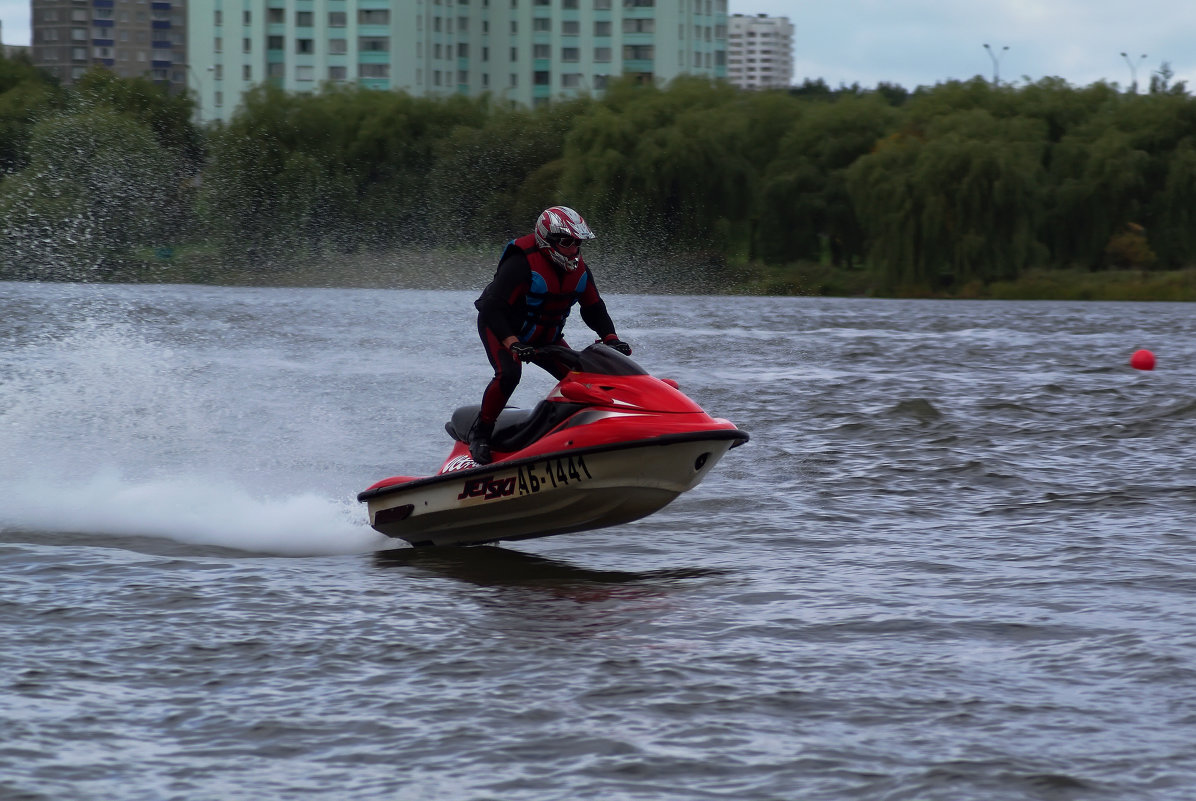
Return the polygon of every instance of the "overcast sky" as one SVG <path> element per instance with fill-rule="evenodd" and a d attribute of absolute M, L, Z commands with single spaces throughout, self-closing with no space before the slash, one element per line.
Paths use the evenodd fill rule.
<path fill-rule="evenodd" d="M 795 81 L 822 77 L 831 87 L 857 82 L 868 88 L 884 81 L 913 88 L 949 80 L 993 75 L 993 60 L 983 46 L 987 42 L 998 59 L 1000 79 L 1015 83 L 1054 75 L 1080 87 L 1103 79 L 1128 87 L 1133 71 L 1121 53 L 1128 53 L 1143 87 L 1166 60 L 1179 80 L 1187 80 L 1189 90 L 1196 91 L 1196 4 L 1190 0 L 942 0 L 729 0 L 729 12 L 788 17 L 795 27 Z"/>
<path fill-rule="evenodd" d="M 1196 92 L 1196 2 L 1185 0 L 994 0 L 985 3 L 972 0 L 729 0 L 729 12 L 789 17 L 795 26 L 795 82 L 820 77 L 833 87 L 857 82 L 867 88 L 884 81 L 911 88 L 980 75 L 991 78 L 995 64 L 983 44 L 987 43 L 998 57 L 1000 80 L 1018 82 L 1056 75 L 1079 87 L 1104 79 L 1128 87 L 1135 68 L 1142 87 L 1164 61 L 1169 62 L 1177 80 L 1187 80 L 1189 89 Z M 29 0 L 0 0 L 4 44 L 29 44 Z M 1126 51 L 1134 68 L 1121 54 Z"/>

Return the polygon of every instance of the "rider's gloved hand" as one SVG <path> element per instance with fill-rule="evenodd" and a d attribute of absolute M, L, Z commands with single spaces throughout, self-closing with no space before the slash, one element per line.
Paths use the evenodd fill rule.
<path fill-rule="evenodd" d="M 632 352 L 631 346 L 627 343 L 621 340 L 614 334 L 609 334 L 601 340 L 604 344 L 618 351 L 624 355 L 630 356 Z"/>
<path fill-rule="evenodd" d="M 530 362 L 535 355 L 535 347 L 521 342 L 515 342 L 510 346 L 510 350 L 513 356 L 518 360 L 522 362 Z"/>

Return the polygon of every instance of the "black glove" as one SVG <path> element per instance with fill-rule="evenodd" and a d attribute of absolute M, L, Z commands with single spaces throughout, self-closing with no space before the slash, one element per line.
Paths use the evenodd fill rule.
<path fill-rule="evenodd" d="M 627 343 L 613 336 L 603 340 L 603 343 L 609 347 L 616 350 L 626 356 L 630 356 L 632 352 L 631 346 Z"/>
<path fill-rule="evenodd" d="M 534 358 L 536 351 L 534 347 L 528 344 L 520 342 L 516 342 L 510 346 L 510 350 L 513 356 L 518 360 L 522 362 L 530 362 Z"/>

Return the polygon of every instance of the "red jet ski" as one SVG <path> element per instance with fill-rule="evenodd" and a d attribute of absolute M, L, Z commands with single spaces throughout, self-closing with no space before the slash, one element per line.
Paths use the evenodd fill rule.
<path fill-rule="evenodd" d="M 490 438 L 494 459 L 490 464 L 477 465 L 469 454 L 468 435 L 481 407 L 459 407 L 445 426 L 455 445 L 436 475 L 427 477 L 396 476 L 382 480 L 357 495 L 367 505 L 372 528 L 416 546 L 466 545 L 549 536 L 626 523 L 656 512 L 682 493 L 695 487 L 729 449 L 747 442 L 750 436 L 725 419 L 712 418 L 678 389 L 675 381 L 654 378 L 629 358 L 603 344 L 595 344 L 581 351 L 553 345 L 539 350 L 568 366 L 570 371 L 533 410 L 504 409 Z"/>

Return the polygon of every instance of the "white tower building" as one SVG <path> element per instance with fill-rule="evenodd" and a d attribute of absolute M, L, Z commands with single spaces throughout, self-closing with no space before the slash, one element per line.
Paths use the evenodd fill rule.
<path fill-rule="evenodd" d="M 793 67 L 793 26 L 787 17 L 771 17 L 761 14 L 754 16 L 735 14 L 728 18 L 727 77 L 730 82 L 744 89 L 782 89 L 791 86 Z"/>

